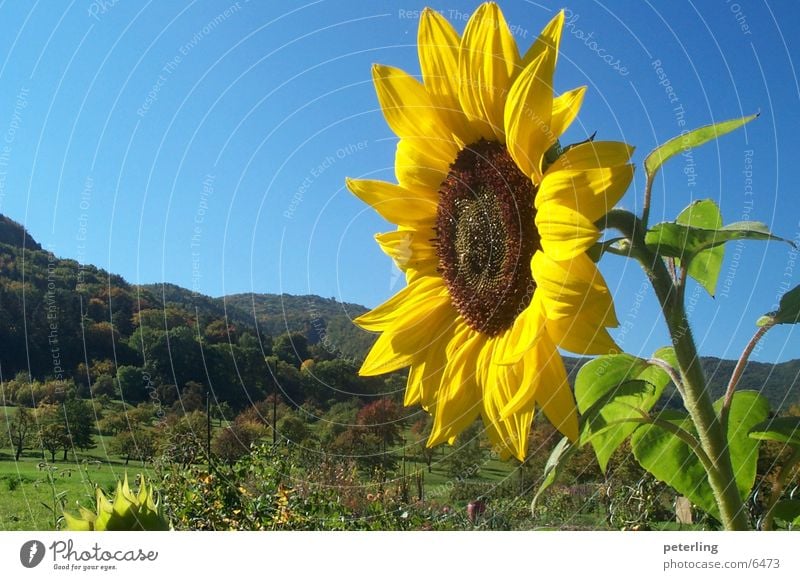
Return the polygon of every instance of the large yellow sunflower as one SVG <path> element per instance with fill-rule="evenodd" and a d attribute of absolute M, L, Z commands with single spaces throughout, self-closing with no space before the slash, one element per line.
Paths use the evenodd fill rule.
<path fill-rule="evenodd" d="M 378 243 L 406 274 L 407 286 L 388 301 L 355 321 L 364 329 L 381 333 L 359 371 L 363 375 L 375 375 L 410 367 L 404 404 L 419 404 L 434 416 L 429 446 L 453 439 L 480 415 L 497 451 L 524 460 L 534 411 L 538 407 L 561 432 L 574 440 L 578 434 L 577 413 L 558 347 L 581 354 L 602 354 L 616 347 L 606 328 L 618 325 L 609 289 L 587 252 L 601 234 L 595 225 L 621 197 L 632 179 L 631 146 L 617 142 L 586 142 L 561 150 L 557 141 L 579 112 L 585 86 L 553 97 L 553 77 L 564 18 L 559 12 L 522 58 L 499 7 L 485 2 L 471 17 L 461 38 L 443 16 L 427 8 L 421 17 L 417 42 L 423 82 L 394 67 L 374 65 L 374 85 L 386 122 L 399 137 L 395 165 L 398 184 L 372 180 L 347 179 L 347 187 L 398 229 L 376 236 Z"/>

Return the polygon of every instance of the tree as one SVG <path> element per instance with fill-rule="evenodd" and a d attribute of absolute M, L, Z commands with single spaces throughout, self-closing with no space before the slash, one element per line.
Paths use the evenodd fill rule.
<path fill-rule="evenodd" d="M 405 418 L 399 405 L 391 399 L 383 398 L 365 406 L 358 412 L 357 422 L 384 442 L 384 449 L 401 441 L 400 435 Z"/>
<path fill-rule="evenodd" d="M 308 426 L 305 421 L 294 412 L 288 412 L 278 421 L 277 426 L 278 436 L 283 440 L 296 444 L 301 443 L 309 436 L 310 432 Z"/>
<path fill-rule="evenodd" d="M 148 461 L 152 460 L 156 452 L 156 438 L 152 428 L 136 427 L 129 431 L 121 431 L 112 439 L 111 446 L 112 450 L 125 458 L 125 463 L 127 466 L 131 459 L 141 461 L 143 466 Z"/>
<path fill-rule="evenodd" d="M 298 368 L 303 361 L 309 358 L 308 343 L 307 339 L 300 333 L 283 334 L 276 339 L 273 345 L 273 355 L 278 357 L 281 360 L 297 368 Z"/>
<path fill-rule="evenodd" d="M 218 432 L 212 443 L 212 451 L 215 456 L 224 461 L 231 464 L 240 458 L 250 453 L 251 446 L 265 435 L 266 430 L 262 424 L 239 417 L 229 425 L 230 426 Z"/>
<path fill-rule="evenodd" d="M 141 367 L 127 366 L 120 366 L 117 372 L 117 378 L 123 401 L 130 403 L 137 403 L 146 399 L 148 395 L 146 388 L 147 384 L 144 378 L 144 371 Z"/>
<path fill-rule="evenodd" d="M 479 421 L 475 421 L 458 436 L 455 441 L 444 461 L 448 474 L 459 482 L 471 478 L 479 472 L 484 462 L 484 452 L 481 447 L 480 434 L 482 425 Z"/>
<path fill-rule="evenodd" d="M 385 472 L 396 467 L 397 461 L 395 454 L 391 452 L 390 447 L 402 441 L 400 433 L 404 419 L 401 408 L 392 399 L 384 398 L 364 406 L 358 413 L 357 420 L 359 427 L 364 433 L 361 437 L 361 450 L 362 454 L 361 463 L 378 468 Z"/>
<path fill-rule="evenodd" d="M 11 442 L 15 452 L 15 460 L 19 461 L 21 454 L 25 447 L 29 445 L 35 424 L 32 412 L 25 407 L 20 406 L 16 408 L 13 418 L 8 426 Z"/>
<path fill-rule="evenodd" d="M 206 457 L 207 433 L 207 417 L 205 413 L 196 411 L 183 415 L 169 414 L 164 421 L 157 424 L 157 437 L 160 449 L 166 461 L 186 467 Z"/>
<path fill-rule="evenodd" d="M 44 404 L 36 409 L 36 422 L 39 426 L 38 435 L 38 444 L 43 451 L 48 451 L 51 455 L 51 461 L 55 463 L 55 454 L 60 450 L 68 448 L 70 441 L 63 419 L 63 413 L 60 405 L 50 404 Z"/>
<path fill-rule="evenodd" d="M 92 385 L 91 390 L 91 394 L 95 397 L 105 395 L 111 398 L 116 398 L 117 394 L 116 384 L 113 378 L 107 374 L 103 374 L 98 377 Z"/>
<path fill-rule="evenodd" d="M 65 429 L 63 424 L 57 423 L 52 423 L 42 427 L 40 434 L 40 439 L 42 448 L 48 451 L 51 455 L 51 461 L 55 463 L 55 455 L 59 450 L 68 448 L 69 442 L 69 437 Z"/>
<path fill-rule="evenodd" d="M 69 440 L 69 446 L 83 450 L 89 449 L 95 446 L 94 439 L 94 435 L 96 428 L 96 421 L 93 409 L 88 401 L 74 397 L 66 399 L 63 405 L 63 410 L 64 426 L 68 434 Z M 68 448 L 66 445 L 64 451 L 64 461 L 66 459 Z"/>
<path fill-rule="evenodd" d="M 195 381 L 188 381 L 182 390 L 181 397 L 173 406 L 176 412 L 183 412 L 200 411 L 206 408 L 206 396 L 207 388 L 202 384 Z"/>

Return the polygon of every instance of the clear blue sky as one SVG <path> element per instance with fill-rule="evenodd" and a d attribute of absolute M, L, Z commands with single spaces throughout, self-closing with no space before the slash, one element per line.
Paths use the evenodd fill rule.
<path fill-rule="evenodd" d="M 381 61 L 419 74 L 415 44 L 418 12 L 427 2 L 247 2 L 136 2 L 125 0 L 54 2 L 0 2 L 0 212 L 25 224 L 35 238 L 59 255 L 98 265 L 135 283 L 172 282 L 214 296 L 237 292 L 313 293 L 374 307 L 400 288 L 402 281 L 371 239 L 389 226 L 343 189 L 345 175 L 391 179 L 395 140 L 382 119 L 370 80 L 370 64 Z M 523 51 L 558 8 L 569 8 L 556 82 L 558 90 L 589 85 L 584 107 L 569 135 L 576 141 L 595 131 L 601 139 L 623 139 L 637 146 L 637 165 L 655 145 L 680 132 L 682 118 L 689 128 L 761 110 L 761 117 L 745 129 L 671 163 L 655 187 L 653 222 L 672 217 L 693 199 L 709 197 L 720 202 L 726 221 L 749 219 L 767 222 L 779 235 L 800 240 L 798 137 L 800 133 L 800 92 L 795 67 L 800 58 L 796 31 L 800 10 L 794 2 L 601 2 L 538 3 L 518 1 L 500 3 Z M 705 353 L 734 358 L 753 332 L 752 321 L 775 305 L 777 293 L 800 282 L 800 264 L 786 245 L 753 243 L 743 246 L 729 245 L 716 300 L 689 289 L 699 341 Z M 609 256 L 601 266 L 616 294 L 619 317 L 627 326 L 616 335 L 626 350 L 647 353 L 667 341 L 651 294 L 634 264 Z M 800 334 L 782 327 L 771 332 L 755 359 L 770 361 L 800 357 Z M 431 2 L 461 30 L 477 2 Z M 641 170 L 623 204 L 632 209 L 640 206 L 643 178 Z"/>

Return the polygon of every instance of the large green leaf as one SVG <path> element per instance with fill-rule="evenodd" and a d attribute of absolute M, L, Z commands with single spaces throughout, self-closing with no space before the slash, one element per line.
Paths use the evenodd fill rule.
<path fill-rule="evenodd" d="M 646 232 L 645 239 L 646 245 L 651 249 L 666 257 L 678 258 L 690 264 L 697 255 L 704 251 L 721 245 L 727 242 L 739 240 L 762 240 L 787 241 L 770 233 L 766 225 L 758 222 L 744 221 L 730 224 L 717 229 L 707 229 L 671 222 L 664 222 L 656 225 Z"/>
<path fill-rule="evenodd" d="M 800 417 L 776 417 L 760 423 L 751 429 L 749 435 L 752 439 L 774 441 L 787 444 L 796 447 L 800 447 Z"/>
<path fill-rule="evenodd" d="M 778 310 L 767 314 L 761 317 L 757 322 L 757 326 L 764 326 L 769 323 L 776 324 L 794 324 L 800 322 L 800 286 L 797 286 L 783 295 L 780 301 Z"/>
<path fill-rule="evenodd" d="M 655 424 L 646 424 L 638 428 L 631 437 L 631 443 L 634 455 L 640 465 L 658 479 L 672 487 L 706 512 L 719 519 L 719 512 L 704 467 L 689 445 L 672 433 Z M 691 421 L 686 414 L 675 411 L 663 411 L 658 417 L 691 432 L 692 428 Z"/>
<path fill-rule="evenodd" d="M 727 440 L 733 469 L 738 489 L 743 500 L 747 498 L 755 481 L 758 457 L 759 441 L 752 438 L 748 435 L 754 427 L 764 421 L 769 415 L 769 401 L 756 391 L 743 390 L 735 393 L 730 408 L 728 417 Z M 714 403 L 714 407 L 719 415 L 724 399 L 720 399 Z"/>
<path fill-rule="evenodd" d="M 724 256 L 724 244 L 697 252 L 688 264 L 688 274 L 704 287 L 710 295 L 714 296 L 716 287 Z M 722 215 L 716 203 L 711 200 L 695 201 L 680 213 L 676 220 L 678 224 L 710 230 L 719 230 L 723 225 Z"/>
<path fill-rule="evenodd" d="M 584 426 L 581 441 L 589 441 L 592 445 L 601 468 L 604 472 L 612 454 L 640 424 L 629 420 L 641 417 L 655 405 L 669 381 L 668 373 L 644 360 L 627 354 L 601 356 L 584 365 L 576 376 L 575 395 Z"/>
<path fill-rule="evenodd" d="M 715 124 L 704 126 L 671 139 L 655 149 L 645 159 L 644 164 L 647 177 L 651 179 L 664 162 L 679 153 L 691 148 L 697 147 L 732 131 L 756 118 L 758 114 L 730 120 Z"/>
<path fill-rule="evenodd" d="M 535 506 L 540 496 L 551 486 L 555 483 L 562 469 L 578 447 L 572 444 L 567 437 L 563 437 L 561 440 L 554 448 L 546 463 L 544 470 L 544 478 L 532 501 L 532 507 Z"/>

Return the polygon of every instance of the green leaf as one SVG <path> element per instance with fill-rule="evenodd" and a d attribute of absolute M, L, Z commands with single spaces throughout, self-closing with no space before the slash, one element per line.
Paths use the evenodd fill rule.
<path fill-rule="evenodd" d="M 532 501 L 532 508 L 534 508 L 540 496 L 551 486 L 555 483 L 563 467 L 574 453 L 578 446 L 573 445 L 567 437 L 563 437 L 559 443 L 554 448 L 546 463 L 544 470 L 544 478 Z"/>
<path fill-rule="evenodd" d="M 671 222 L 664 222 L 656 225 L 645 233 L 645 243 L 652 250 L 664 257 L 678 258 L 691 265 L 692 260 L 703 251 L 719 246 L 729 241 L 742 240 L 761 240 L 784 241 L 792 245 L 793 243 L 770 233 L 766 225 L 758 222 L 745 221 L 733 223 L 718 229 L 707 229 Z"/>
<path fill-rule="evenodd" d="M 715 124 L 704 126 L 673 138 L 669 140 L 651 152 L 645 159 L 644 164 L 647 178 L 651 180 L 662 164 L 675 155 L 691 148 L 697 147 L 732 131 L 751 121 L 759 116 L 759 114 L 730 120 Z"/>
<path fill-rule="evenodd" d="M 672 487 L 706 512 L 719 519 L 719 511 L 704 467 L 689 445 L 672 433 L 654 424 L 641 425 L 632 435 L 631 444 L 634 455 L 640 465 L 658 479 Z M 692 433 L 692 422 L 685 413 L 665 410 L 659 415 L 659 419 L 667 421 Z"/>
<path fill-rule="evenodd" d="M 778 311 L 771 312 L 761 317 L 757 322 L 757 326 L 764 326 L 768 324 L 794 324 L 800 322 L 800 285 L 782 295 L 780 302 Z"/>
<path fill-rule="evenodd" d="M 796 447 L 800 447 L 800 417 L 776 417 L 760 423 L 751 429 L 749 435 L 752 439 L 773 441 L 787 444 Z"/>
<path fill-rule="evenodd" d="M 611 456 L 640 424 L 629 420 L 641 417 L 655 405 L 669 381 L 669 377 L 661 368 L 651 365 L 645 360 L 626 354 L 601 356 L 584 365 L 576 376 L 575 395 L 584 426 L 582 441 L 591 442 L 601 468 L 604 472 Z"/>
<path fill-rule="evenodd" d="M 688 264 L 688 274 L 704 287 L 713 298 L 724 256 L 724 244 L 698 252 Z M 716 203 L 711 200 L 702 200 L 691 203 L 677 218 L 675 223 L 709 230 L 719 230 L 723 225 L 722 215 Z"/>
<path fill-rule="evenodd" d="M 750 431 L 757 425 L 764 421 L 769 415 L 769 401 L 756 391 L 744 390 L 735 393 L 729 410 L 727 436 L 728 446 L 735 478 L 742 499 L 746 501 L 755 481 L 759 446 L 759 442 L 749 436 Z M 718 415 L 723 405 L 724 397 L 713 403 Z"/>
<path fill-rule="evenodd" d="M 791 499 L 777 502 L 773 508 L 773 514 L 774 518 L 795 526 L 800 526 L 800 500 Z"/>

